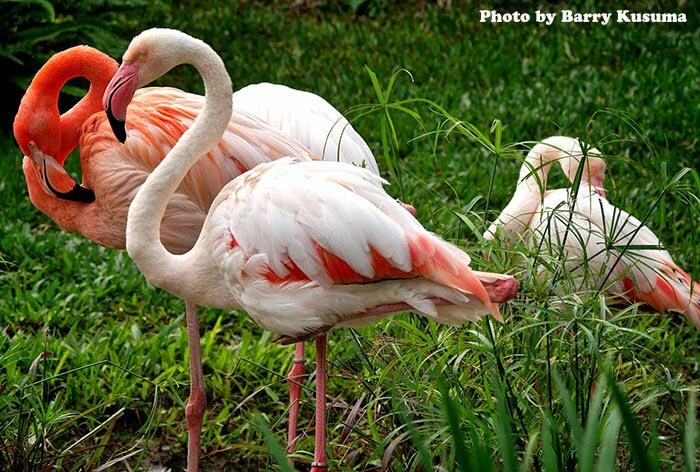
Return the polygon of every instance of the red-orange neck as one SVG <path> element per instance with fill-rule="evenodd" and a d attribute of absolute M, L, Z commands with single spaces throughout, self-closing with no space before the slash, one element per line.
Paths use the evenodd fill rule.
<path fill-rule="evenodd" d="M 59 129 L 51 129 L 47 132 L 56 133 L 52 138 L 58 147 L 57 154 L 53 156 L 60 165 L 64 163 L 66 157 L 78 144 L 82 125 L 88 117 L 102 109 L 101 100 L 104 90 L 118 67 L 118 63 L 102 52 L 87 46 L 77 46 L 58 53 L 51 57 L 35 76 L 26 93 L 18 114 L 18 119 L 32 120 L 32 111 L 42 110 L 44 119 L 59 124 Z M 80 77 L 86 78 L 90 83 L 89 91 L 78 103 L 65 113 L 59 117 L 58 100 L 61 89 L 71 79 Z M 23 108 L 27 108 L 28 116 L 20 117 Z M 28 125 L 29 129 L 34 128 Z"/>

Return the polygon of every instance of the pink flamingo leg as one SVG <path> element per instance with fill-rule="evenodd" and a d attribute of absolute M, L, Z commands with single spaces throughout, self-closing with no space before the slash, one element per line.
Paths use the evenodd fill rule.
<path fill-rule="evenodd" d="M 315 442 L 314 461 L 311 466 L 310 472 L 325 472 L 328 468 L 326 454 L 326 381 L 327 376 L 326 369 L 326 334 L 316 337 L 317 358 L 316 363 L 316 408 L 315 431 Z"/>
<path fill-rule="evenodd" d="M 288 383 L 290 392 L 288 434 L 287 451 L 291 453 L 295 451 L 297 435 L 298 416 L 302 391 L 302 383 L 306 374 L 304 363 L 304 342 L 302 341 L 295 344 L 295 354 L 293 366 L 288 375 Z"/>
<path fill-rule="evenodd" d="M 200 345 L 199 325 L 197 315 L 197 307 L 186 302 L 186 319 L 188 336 L 190 374 L 190 393 L 185 413 L 188 430 L 187 472 L 195 472 L 199 471 L 200 439 L 204 413 L 206 406 L 206 400 L 204 384 Z"/>

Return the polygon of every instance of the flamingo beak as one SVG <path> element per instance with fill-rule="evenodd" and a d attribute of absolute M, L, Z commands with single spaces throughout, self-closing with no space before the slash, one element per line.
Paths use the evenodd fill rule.
<path fill-rule="evenodd" d="M 138 84 L 138 76 L 139 68 L 138 64 L 135 60 L 134 62 L 123 62 L 118 70 L 111 80 L 107 87 L 103 96 L 103 105 L 107 115 L 110 125 L 115 136 L 121 143 L 125 142 L 127 137 L 126 133 L 125 124 L 127 112 L 127 108 L 132 99 Z"/>
<path fill-rule="evenodd" d="M 603 185 L 603 184 L 602 180 L 598 179 L 592 179 L 591 182 L 591 186 L 595 192 L 603 198 L 605 199 L 606 197 L 606 191 Z"/>
<path fill-rule="evenodd" d="M 91 189 L 82 186 L 76 182 L 67 174 L 62 166 L 56 162 L 54 158 L 42 152 L 33 141 L 28 144 L 30 154 L 24 158 L 30 159 L 33 164 L 38 180 L 41 186 L 46 193 L 60 199 L 82 203 L 90 203 L 94 202 L 96 198 L 94 193 Z M 58 187 L 68 189 L 65 191 L 61 191 L 52 183 L 52 179 L 59 183 Z"/>

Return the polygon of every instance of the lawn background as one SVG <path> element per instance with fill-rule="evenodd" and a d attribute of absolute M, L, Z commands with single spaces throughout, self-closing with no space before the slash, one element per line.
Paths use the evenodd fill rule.
<path fill-rule="evenodd" d="M 0 57 L 6 73 L 1 79 L 11 103 L 2 108 L 0 191 L 4 201 L 0 221 L 0 469 L 35 470 L 40 466 L 89 470 L 127 453 L 130 466 L 184 468 L 185 422 L 188 377 L 182 303 L 147 285 L 125 253 L 100 248 L 79 236 L 64 233 L 29 203 L 10 124 L 23 86 L 50 53 L 80 43 L 92 44 L 118 58 L 132 35 L 150 26 L 176 27 L 207 41 L 223 56 L 236 88 L 265 80 L 319 93 L 342 111 L 368 103 L 375 108 L 354 108 L 354 124 L 375 152 L 394 195 L 414 204 L 425 227 L 467 248 L 479 269 L 509 271 L 522 280 L 522 294 L 504 310 L 506 324 L 478 323 L 456 329 L 437 326 L 414 315 L 402 315 L 361 331 L 337 330 L 330 337 L 330 456 L 338 470 L 425 469 L 428 463 L 467 471 L 471 459 L 493 457 L 499 468 L 511 471 L 515 460 L 530 470 L 589 470 L 588 455 L 616 458 L 619 469 L 694 470 L 689 458 L 696 456 L 690 393 L 700 389 L 698 334 L 682 317 L 608 306 L 612 301 L 589 294 L 556 298 L 549 289 L 556 280 L 534 278 L 532 267 L 516 268 L 515 262 L 530 255 L 525 246 L 508 253 L 477 238 L 511 195 L 522 156 L 507 145 L 559 134 L 578 136 L 600 148 L 608 157 L 608 198 L 615 204 L 647 220 L 681 265 L 700 278 L 698 174 L 687 173 L 673 192 L 662 191 L 682 168 L 699 169 L 699 31 L 695 4 L 637 2 L 626 7 L 638 11 L 685 11 L 689 23 L 658 25 L 495 25 L 478 23 L 478 3 L 305 2 L 272 5 L 256 2 L 108 2 L 20 3 L 3 1 Z M 283 443 L 286 429 L 286 375 L 292 360 L 290 349 L 278 346 L 245 315 L 205 309 L 202 316 L 208 407 L 203 435 L 204 469 L 249 470 L 284 467 L 270 452 L 270 431 Z M 502 133 L 496 152 L 471 139 L 427 104 L 405 103 L 422 121 L 395 109 L 382 108 L 365 65 L 374 72 L 383 88 L 400 68 L 388 103 L 429 98 L 458 119 L 473 124 L 493 142 Z M 296 460 L 302 471 L 312 461 L 312 378 L 302 408 L 304 434 Z M 201 83 L 192 68 L 179 68 L 158 82 L 201 93 Z M 42 351 L 51 352 L 32 376 L 30 366 Z M 585 12 L 614 10 L 589 3 L 574 8 Z M 596 401 L 599 392 L 601 414 L 587 422 Z M 69 170 L 79 175 L 77 154 L 69 159 Z M 565 183 L 558 171 L 553 171 L 552 188 Z M 568 6 L 554 3 L 540 7 L 551 12 Z M 397 131 L 392 141 L 386 113 Z M 537 2 L 518 8 L 533 13 Z M 606 371 L 618 384 L 598 377 Z"/>

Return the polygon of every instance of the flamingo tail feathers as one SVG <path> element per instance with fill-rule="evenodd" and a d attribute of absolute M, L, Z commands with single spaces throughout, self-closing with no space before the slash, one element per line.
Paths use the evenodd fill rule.
<path fill-rule="evenodd" d="M 416 235 L 409 243 L 414 269 L 422 276 L 476 298 L 496 320 L 502 321 L 503 319 L 496 303 L 505 301 L 513 297 L 517 291 L 518 284 L 512 276 L 506 275 L 472 271 L 469 266 L 470 260 L 466 254 L 454 246 L 432 235 Z M 466 314 L 467 319 L 473 319 L 474 306 L 464 307 L 471 312 Z"/>
<path fill-rule="evenodd" d="M 671 262 L 661 265 L 655 277 L 653 288 L 650 292 L 643 292 L 636 290 L 628 277 L 624 281 L 625 287 L 629 295 L 633 298 L 649 305 L 661 312 L 674 312 L 682 314 L 700 331 L 700 284 L 692 280 L 690 275 Z"/>

